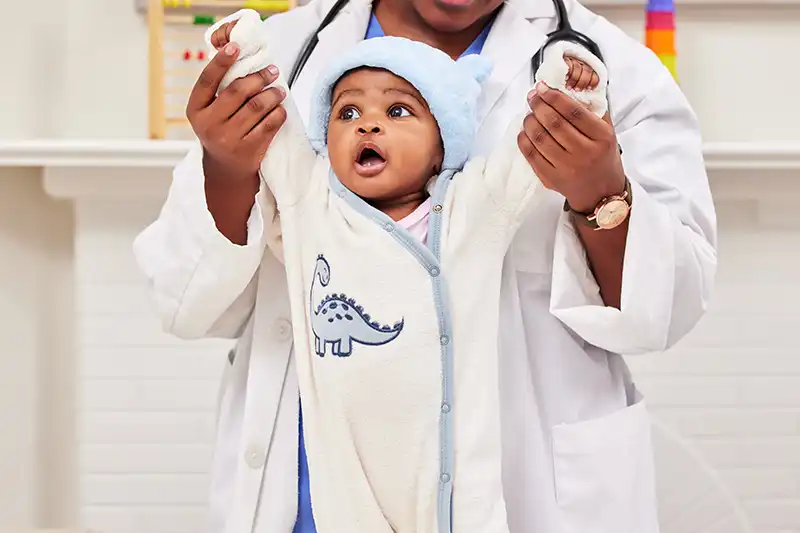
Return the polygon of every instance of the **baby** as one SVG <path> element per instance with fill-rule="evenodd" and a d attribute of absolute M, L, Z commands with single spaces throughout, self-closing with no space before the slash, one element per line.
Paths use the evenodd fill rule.
<path fill-rule="evenodd" d="M 503 141 L 488 158 L 468 158 L 476 131 L 476 102 L 491 65 L 477 54 L 456 61 L 433 47 L 401 38 L 385 37 L 362 41 L 325 70 L 316 87 L 308 135 L 289 94 L 284 103 L 288 119 L 274 139 L 261 166 L 261 177 L 277 199 L 283 236 L 283 255 L 288 281 L 314 518 L 320 533 L 358 532 L 381 533 L 508 533 L 501 480 L 497 340 L 501 264 L 515 230 L 540 196 L 541 185 L 516 145 L 523 117 L 511 124 Z M 570 68 L 561 56 L 553 69 L 573 73 L 572 89 L 582 88 L 605 100 L 605 70 L 599 61 L 580 50 Z M 268 52 L 233 78 L 268 64 L 269 36 L 258 35 L 263 40 L 246 59 Z M 230 37 L 245 51 L 247 37 L 234 35 Z"/>

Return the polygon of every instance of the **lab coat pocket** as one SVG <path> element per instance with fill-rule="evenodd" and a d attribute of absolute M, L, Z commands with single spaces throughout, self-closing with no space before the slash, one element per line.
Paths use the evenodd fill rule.
<path fill-rule="evenodd" d="M 562 520 L 564 533 L 658 533 L 654 471 L 649 417 L 644 401 L 639 399 L 635 404 L 603 417 L 578 423 L 555 426 L 553 430 L 553 445 L 556 498 Z"/>

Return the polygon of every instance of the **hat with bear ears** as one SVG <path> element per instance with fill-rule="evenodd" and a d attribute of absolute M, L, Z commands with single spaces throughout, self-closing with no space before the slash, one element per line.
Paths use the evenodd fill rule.
<path fill-rule="evenodd" d="M 344 75 L 353 70 L 366 67 L 384 69 L 404 79 L 418 90 L 426 102 L 439 127 L 444 148 L 443 169 L 457 170 L 462 168 L 471 151 L 477 128 L 477 106 L 482 83 L 491 72 L 491 63 L 487 58 L 474 54 L 465 56 L 455 61 L 445 53 L 426 44 L 399 37 L 378 37 L 363 40 L 325 69 L 318 80 L 313 95 L 309 125 L 309 138 L 314 149 L 321 153 L 326 150 L 328 125 L 331 112 L 333 88 Z"/>

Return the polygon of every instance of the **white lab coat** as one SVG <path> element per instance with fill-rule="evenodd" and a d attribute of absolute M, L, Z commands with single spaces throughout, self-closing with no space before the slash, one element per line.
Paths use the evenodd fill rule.
<path fill-rule="evenodd" d="M 562 210 L 563 198 L 552 192 L 520 228 L 505 261 L 501 284 L 500 385 L 503 482 L 511 533 L 653 533 L 657 531 L 653 470 L 647 411 L 621 356 L 667 349 L 692 329 L 707 307 L 716 267 L 716 218 L 705 171 L 698 121 L 668 72 L 651 52 L 573 0 L 566 1 L 572 25 L 599 42 L 609 70 L 610 110 L 622 148 L 625 171 L 632 182 L 634 205 L 631 215 L 624 266 L 621 310 L 604 307 L 573 226 Z M 265 193 L 254 208 L 249 224 L 250 246 L 234 246 L 217 231 L 205 205 L 200 151 L 195 150 L 176 168 L 169 196 L 158 219 L 135 240 L 135 255 L 153 287 L 166 330 L 183 338 L 241 337 L 233 363 L 224 379 L 212 476 L 211 529 L 214 533 L 290 533 L 296 516 L 296 487 L 298 390 L 291 349 L 292 336 L 285 273 L 277 257 L 252 243 L 266 240 L 278 248 L 280 235 L 274 201 Z M 481 120 L 474 155 L 485 154 L 497 144 L 510 120 L 523 109 L 531 81 L 530 59 L 553 28 L 555 12 L 550 0 L 510 0 L 495 22 L 483 51 L 495 64 L 478 106 Z M 364 37 L 370 13 L 370 0 L 353 0 L 320 36 L 318 45 L 292 91 L 302 114 L 306 116 L 316 74 L 333 56 Z M 334 0 L 315 0 L 308 5 L 265 22 L 281 44 L 277 65 L 288 75 L 298 53 Z"/>

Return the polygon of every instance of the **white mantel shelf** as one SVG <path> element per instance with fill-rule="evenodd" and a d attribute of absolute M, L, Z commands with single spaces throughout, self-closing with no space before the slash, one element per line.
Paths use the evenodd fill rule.
<path fill-rule="evenodd" d="M 144 168 L 171 168 L 181 160 L 193 144 L 189 141 L 114 140 L 108 141 L 73 140 L 0 141 L 0 167 L 30 167 L 51 168 L 55 167 Z M 773 142 L 712 142 L 704 145 L 705 159 L 709 170 L 800 170 L 800 142 L 777 141 Z"/>
<path fill-rule="evenodd" d="M 174 166 L 189 150 L 193 143 L 189 141 L 158 141 L 133 139 L 100 141 L 86 140 L 40 140 L 0 141 L 0 166 L 29 167 L 92 167 L 115 168 L 169 168 Z"/>
<path fill-rule="evenodd" d="M 44 189 L 52 196 L 69 199 L 116 196 L 163 197 L 169 185 L 171 170 L 185 155 L 192 145 L 191 141 L 112 140 L 103 141 L 83 140 L 40 140 L 0 141 L 0 167 L 37 168 L 42 171 Z M 800 142 L 723 142 L 704 145 L 704 154 L 716 199 L 748 199 L 767 195 L 780 199 L 800 192 Z"/>

